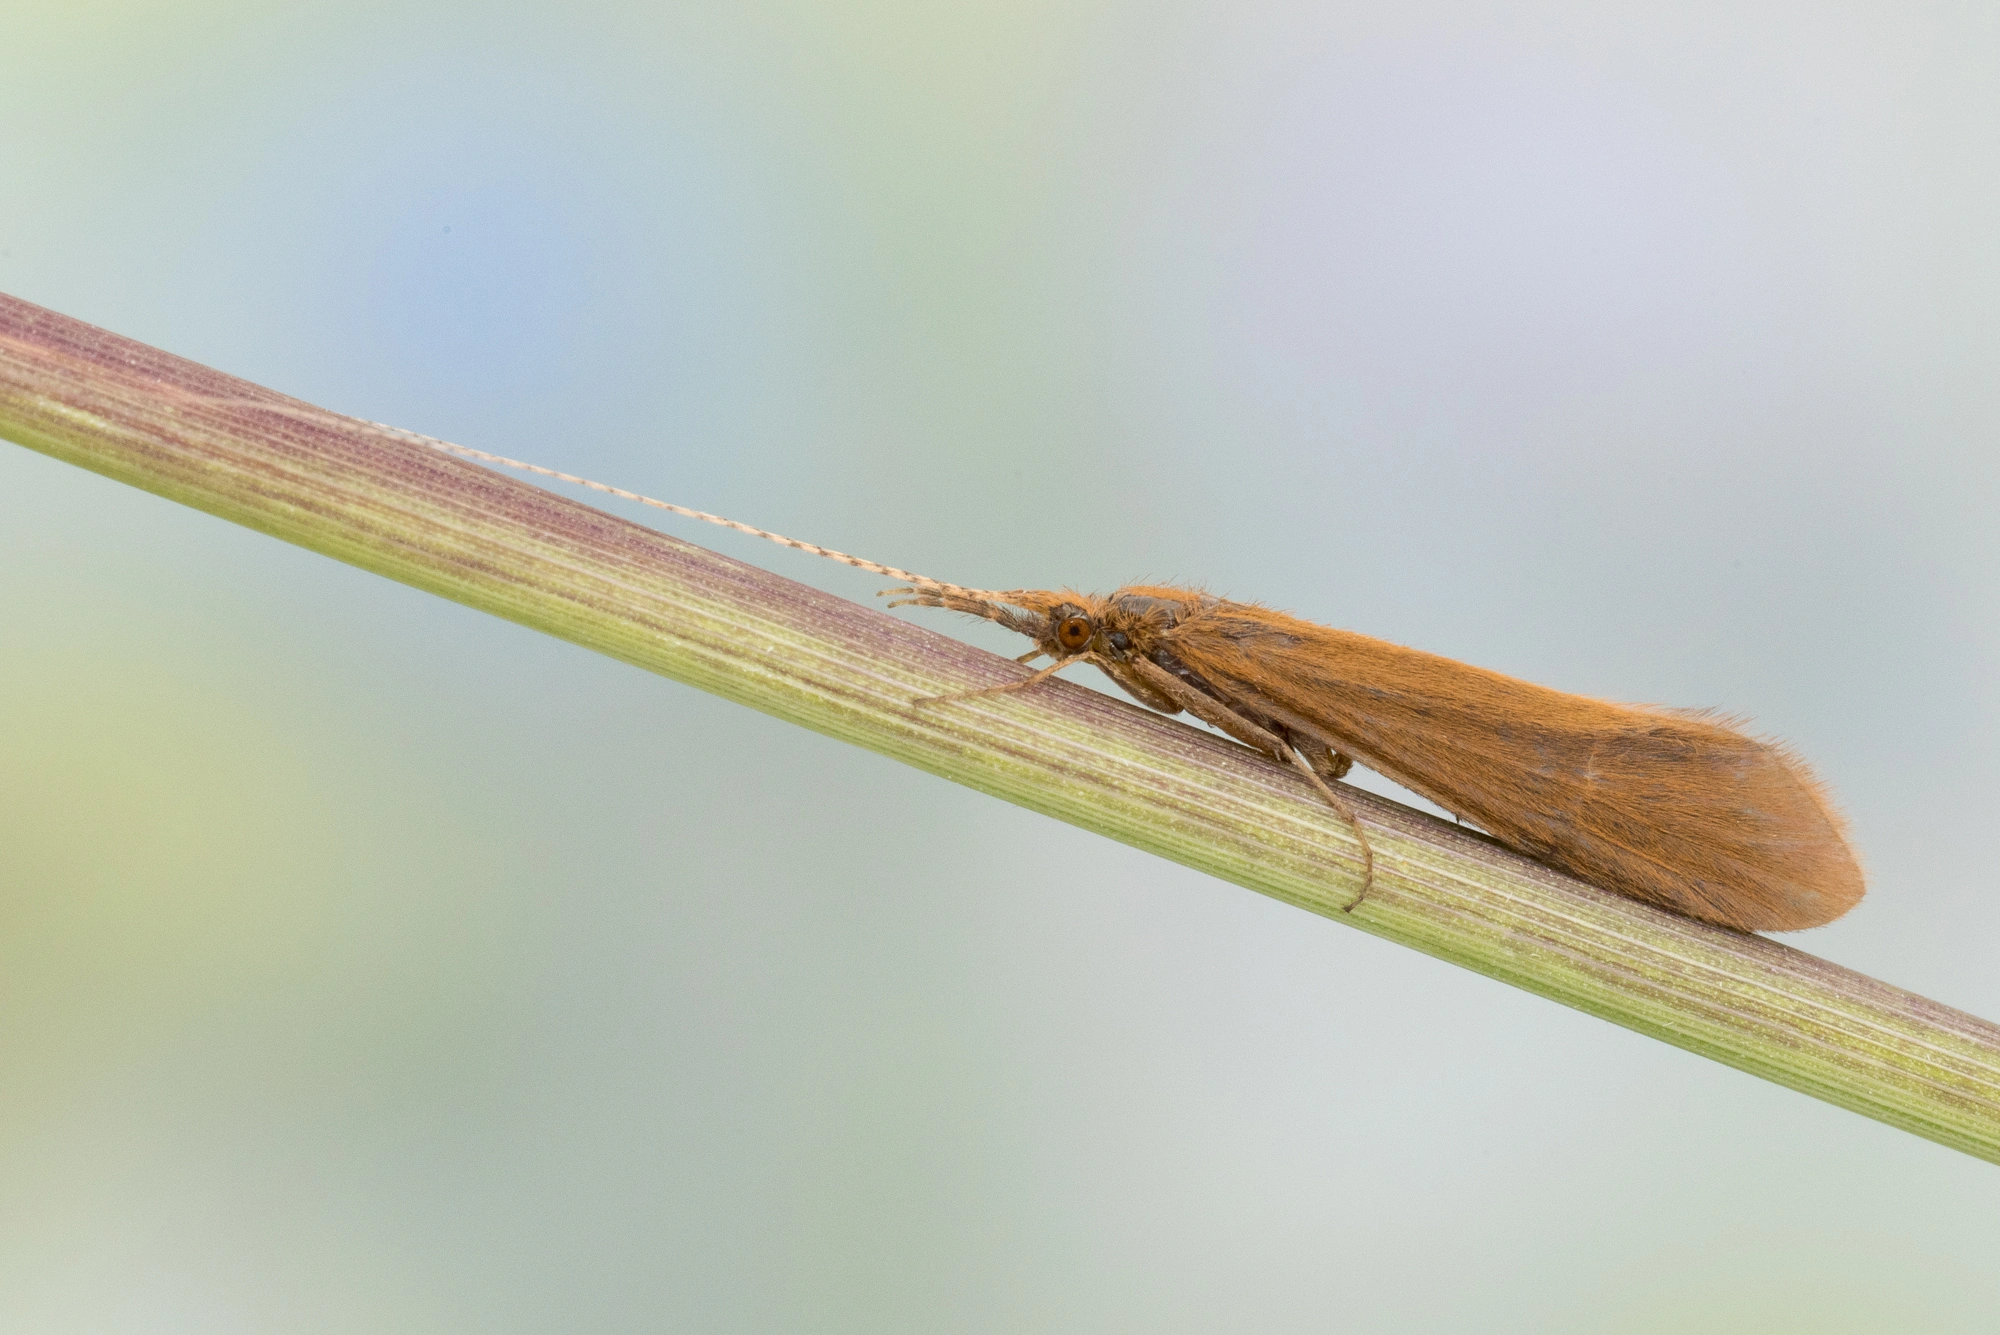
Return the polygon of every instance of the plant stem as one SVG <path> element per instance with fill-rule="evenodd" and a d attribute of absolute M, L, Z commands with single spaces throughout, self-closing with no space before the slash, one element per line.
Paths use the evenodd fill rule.
<path fill-rule="evenodd" d="M 728 698 L 1417 949 L 1982 1158 L 2000 1162 L 2000 1027 L 1763 938 L 1722 930 L 1589 887 L 1438 820 L 1349 788 L 1377 855 L 1376 883 L 1354 913 L 1342 912 L 1361 888 L 1355 836 L 1299 776 L 1236 744 L 1067 683 L 942 706 L 913 706 L 913 698 L 998 684 L 1025 671 L 998 657 L 438 452 L 11 298 L 0 296 L 0 434 L 39 451 Z"/>

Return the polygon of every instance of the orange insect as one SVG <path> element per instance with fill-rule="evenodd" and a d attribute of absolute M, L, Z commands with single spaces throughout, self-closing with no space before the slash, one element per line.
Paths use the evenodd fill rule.
<path fill-rule="evenodd" d="M 1505 845 L 1608 889 L 1717 924 L 1750 931 L 1799 929 L 1831 922 L 1860 901 L 1865 881 L 1837 810 L 1805 764 L 1781 745 L 1753 738 L 1714 714 L 1617 704 L 1561 692 L 1431 654 L 1185 588 L 1136 586 L 1103 597 L 1066 591 L 975 591 L 916 580 L 899 603 L 941 607 L 979 616 L 1029 636 L 1053 665 L 999 690 L 1019 689 L 1073 662 L 1093 663 L 1142 704 L 1172 715 L 1183 710 L 1305 774 L 1352 824 L 1353 812 L 1327 787 L 1357 761 L 1488 832 Z"/>
<path fill-rule="evenodd" d="M 1373 854 L 1352 810 L 1331 786 L 1358 761 L 1526 854 L 1604 888 L 1722 926 L 1751 931 L 1802 929 L 1828 923 L 1853 908 L 1864 892 L 1864 877 L 1831 798 L 1803 762 L 1780 744 L 1751 737 L 1726 717 L 1707 712 L 1616 704 L 1554 690 L 1435 655 L 1190 589 L 1135 585 L 1104 597 L 1061 590 L 970 590 L 598 483 L 390 427 L 383 430 L 472 458 L 554 477 L 750 534 L 906 582 L 898 602 L 965 612 L 1029 636 L 1037 647 L 1018 661 L 1051 657 L 1051 666 L 1006 686 L 934 698 L 929 703 L 1022 689 L 1075 662 L 1094 664 L 1140 703 L 1167 714 L 1187 712 L 1305 776 L 1362 838 L 1365 895 L 1373 877 Z"/>

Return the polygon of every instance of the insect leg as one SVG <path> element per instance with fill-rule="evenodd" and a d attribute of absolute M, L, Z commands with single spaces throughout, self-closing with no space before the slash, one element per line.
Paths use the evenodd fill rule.
<path fill-rule="evenodd" d="M 1299 770 L 1353 830 L 1362 854 L 1364 876 L 1362 890 L 1342 911 L 1351 912 L 1365 898 L 1373 883 L 1375 854 L 1353 808 L 1336 794 L 1306 757 L 1303 750 L 1209 696 L 1144 657 L 1135 655 L 1120 665 L 1135 670 L 1137 675 L 1190 713 L 1249 746 Z M 1330 751 L 1332 768 L 1346 758 Z M 1345 773 L 1343 765 L 1335 773 Z"/>
<path fill-rule="evenodd" d="M 1073 660 L 1058 660 L 1049 666 L 1035 672 L 1026 678 L 991 687 L 918 698 L 911 700 L 912 706 L 919 706 L 1013 692 L 1036 684 L 1057 672 Z"/>

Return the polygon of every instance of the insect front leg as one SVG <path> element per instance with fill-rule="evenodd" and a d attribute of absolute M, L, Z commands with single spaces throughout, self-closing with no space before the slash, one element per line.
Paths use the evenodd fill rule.
<path fill-rule="evenodd" d="M 916 698 L 911 701 L 912 706 L 919 707 L 980 697 L 1010 693 L 1030 687 L 1048 678 L 1069 664 L 1069 660 L 1058 660 L 1026 677 L 989 687 Z"/>

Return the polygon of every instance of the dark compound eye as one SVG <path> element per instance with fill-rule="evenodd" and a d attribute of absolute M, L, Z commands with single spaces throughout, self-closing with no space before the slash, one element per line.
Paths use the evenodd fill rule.
<path fill-rule="evenodd" d="M 1093 636 L 1093 624 L 1087 617 L 1073 616 L 1065 619 L 1059 623 L 1056 632 L 1058 643 L 1065 649 L 1073 653 L 1078 652 L 1087 646 Z"/>

